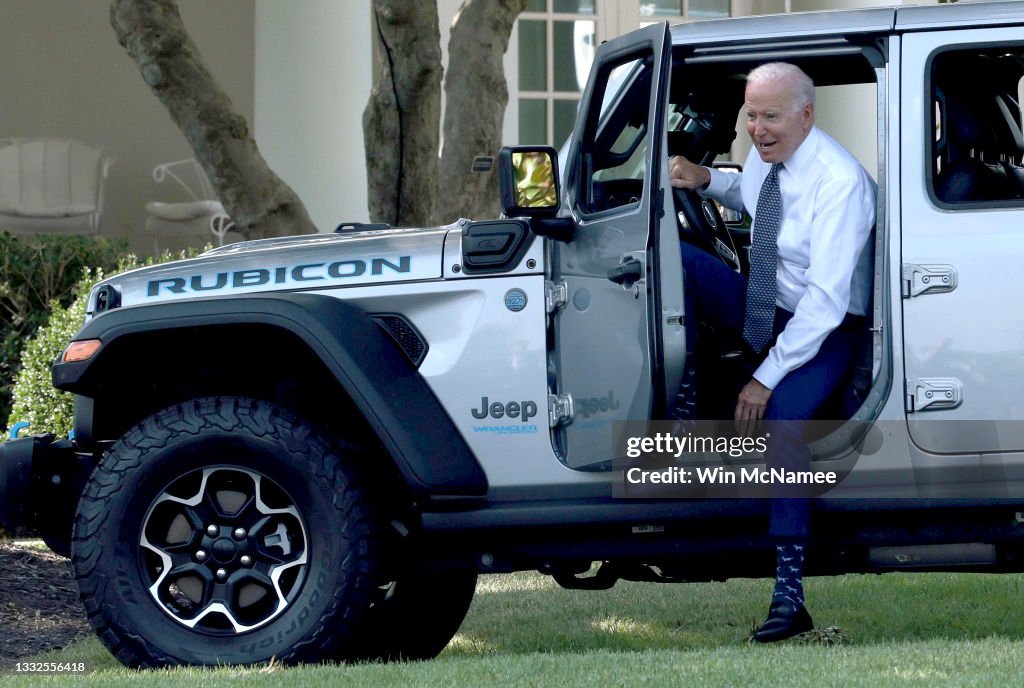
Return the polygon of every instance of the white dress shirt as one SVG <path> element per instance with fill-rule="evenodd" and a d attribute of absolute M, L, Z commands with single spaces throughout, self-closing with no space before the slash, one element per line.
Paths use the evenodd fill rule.
<path fill-rule="evenodd" d="M 815 127 L 784 165 L 779 175 L 782 212 L 778 236 L 777 305 L 795 313 L 753 376 L 771 390 L 789 373 L 813 358 L 828 334 L 840 324 L 847 313 L 865 315 L 872 282 L 873 251 L 864 250 L 875 223 L 877 186 L 857 160 L 831 137 Z M 730 208 L 755 214 L 760 187 L 772 166 L 761 159 L 753 146 L 740 175 L 711 170 L 711 182 L 704 192 Z"/>

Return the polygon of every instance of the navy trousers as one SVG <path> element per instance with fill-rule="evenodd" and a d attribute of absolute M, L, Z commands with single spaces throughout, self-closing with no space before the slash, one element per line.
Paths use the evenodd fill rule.
<path fill-rule="evenodd" d="M 765 412 L 765 420 L 786 422 L 772 423 L 772 435 L 765 458 L 769 468 L 782 467 L 791 470 L 809 470 L 810 454 L 805 441 L 806 421 L 812 420 L 841 384 L 848 382 L 855 360 L 863 318 L 848 314 L 841 325 L 828 335 L 813 358 L 784 377 L 771 393 Z M 691 314 L 740 340 L 742 336 L 747 278 L 727 268 L 719 259 L 683 241 L 682 252 L 685 274 L 685 305 L 688 318 L 687 338 L 694 338 L 696 328 Z M 769 534 L 781 541 L 805 541 L 809 531 L 809 500 L 802 497 L 783 498 L 775 497 L 771 501 Z M 782 331 L 794 313 L 777 307 L 773 328 L 772 343 Z M 768 346 L 758 362 L 766 355 Z M 688 349 L 693 352 L 692 340 Z"/>

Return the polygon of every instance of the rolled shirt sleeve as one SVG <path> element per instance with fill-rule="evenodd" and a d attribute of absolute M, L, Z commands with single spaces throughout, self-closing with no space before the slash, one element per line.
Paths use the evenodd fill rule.
<path fill-rule="evenodd" d="M 741 212 L 744 210 L 744 202 L 741 187 L 742 174 L 727 173 L 711 168 L 707 168 L 710 173 L 711 179 L 707 187 L 698 193 L 711 197 L 730 209 Z"/>

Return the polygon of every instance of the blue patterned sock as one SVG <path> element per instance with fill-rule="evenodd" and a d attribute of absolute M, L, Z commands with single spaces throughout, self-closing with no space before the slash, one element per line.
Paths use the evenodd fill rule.
<path fill-rule="evenodd" d="M 805 555 L 805 546 L 801 544 L 782 544 L 776 546 L 777 558 L 776 582 L 773 594 L 773 599 L 783 598 L 798 607 L 804 606 L 804 594 L 802 581 Z"/>
<path fill-rule="evenodd" d="M 696 397 L 696 370 L 692 353 L 688 351 L 682 382 L 670 413 L 673 419 L 692 422 L 697 420 Z"/>

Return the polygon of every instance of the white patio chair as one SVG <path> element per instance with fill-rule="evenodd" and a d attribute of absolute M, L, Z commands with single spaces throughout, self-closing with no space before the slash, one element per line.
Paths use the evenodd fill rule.
<path fill-rule="evenodd" d="M 99 230 L 100 219 L 103 211 L 104 187 L 109 168 L 117 157 L 99 145 L 66 139 L 46 138 L 0 139 L 0 231 L 8 230 L 15 234 L 96 234 Z"/>
<path fill-rule="evenodd" d="M 213 192 L 213 188 L 198 162 L 194 158 L 161 164 L 155 167 L 152 174 L 158 184 L 170 177 L 192 200 L 181 202 L 149 202 L 145 205 L 148 216 L 142 235 L 152 238 L 155 256 L 160 254 L 160 239 L 187 239 L 190 244 L 197 243 L 201 246 L 212 239 L 218 246 L 222 246 L 228 233 L 234 224 Z"/>

